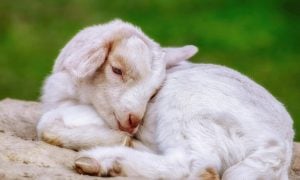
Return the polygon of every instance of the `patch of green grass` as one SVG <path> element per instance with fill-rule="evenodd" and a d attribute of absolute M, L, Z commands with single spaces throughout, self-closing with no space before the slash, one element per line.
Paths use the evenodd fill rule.
<path fill-rule="evenodd" d="M 83 27 L 108 21 L 115 18 L 120 18 L 138 25 L 151 37 L 163 45 L 168 46 L 191 44 L 197 45 L 201 51 L 193 58 L 194 62 L 214 63 L 229 66 L 247 75 L 265 87 L 276 97 L 283 102 L 294 119 L 296 131 L 300 131 L 300 69 L 300 43 L 299 1 L 293 0 L 267 0 L 237 1 L 231 0 L 227 1 L 191 0 L 151 0 L 139 1 L 135 0 L 121 1 L 114 0 L 106 1 L 91 0 L 87 1 L 71 0 L 34 1 L 28 0 L 18 1 L 2 0 L 0 6 L 0 98 L 9 97 L 30 100 L 38 100 L 43 79 L 50 73 L 53 62 L 61 49 L 67 41 Z M 296 133 L 296 140 L 300 140 L 300 134 Z"/>

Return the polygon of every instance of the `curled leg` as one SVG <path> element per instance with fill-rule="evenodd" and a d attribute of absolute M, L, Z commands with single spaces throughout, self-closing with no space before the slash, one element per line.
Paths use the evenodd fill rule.
<path fill-rule="evenodd" d="M 117 145 L 121 144 L 123 140 L 127 135 L 127 134 L 121 131 L 110 129 L 104 122 L 90 107 L 87 111 L 87 107 L 80 105 L 76 107 L 67 107 L 68 108 L 73 108 L 78 111 L 74 111 L 71 113 L 66 113 L 66 107 L 55 109 L 48 112 L 43 115 L 37 126 L 38 138 L 50 144 L 56 145 L 62 147 L 78 150 L 88 148 L 94 147 L 98 145 Z M 80 112 L 80 115 L 76 116 L 76 112 Z M 83 110 L 86 113 L 82 113 Z"/>
<path fill-rule="evenodd" d="M 291 152 L 289 152 L 291 148 L 285 148 L 286 145 L 281 143 L 274 140 L 266 141 L 262 146 L 258 146 L 256 150 L 242 161 L 234 165 L 226 170 L 221 178 L 225 180 L 238 179 L 260 179 L 264 180 L 273 179 L 284 180 L 288 180 L 288 174 L 289 164 L 291 156 Z"/>
<path fill-rule="evenodd" d="M 94 149 L 86 151 L 83 151 L 75 162 L 75 168 L 79 173 L 84 174 L 90 174 L 104 177 L 109 176 L 117 176 L 138 177 L 142 177 L 151 179 L 155 178 L 162 179 L 185 179 L 189 178 L 192 179 L 190 176 L 190 159 L 185 153 L 181 151 L 177 151 L 166 155 L 160 155 L 147 152 L 138 151 L 127 147 L 99 147 Z M 218 180 L 217 172 L 211 169 L 203 169 L 201 174 L 198 174 L 197 178 L 205 180 Z M 84 164 L 88 161 L 88 165 Z"/>

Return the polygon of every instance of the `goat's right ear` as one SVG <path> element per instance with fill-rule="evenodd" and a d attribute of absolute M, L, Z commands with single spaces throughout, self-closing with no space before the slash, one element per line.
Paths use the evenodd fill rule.
<path fill-rule="evenodd" d="M 84 29 L 72 38 L 62 50 L 57 59 L 55 63 L 53 71 L 55 72 L 62 71 L 66 71 L 70 73 L 73 77 L 80 79 L 87 77 L 91 77 L 102 64 L 103 64 L 109 53 L 113 43 L 121 39 L 129 36 L 137 32 L 137 28 L 120 20 L 115 20 L 106 24 L 98 25 L 89 27 Z"/>
<path fill-rule="evenodd" d="M 175 47 L 163 48 L 163 49 L 165 52 L 165 56 L 164 58 L 166 62 L 167 68 L 171 67 L 179 63 L 180 62 L 188 59 L 195 55 L 198 51 L 198 49 L 196 46 L 192 45 L 185 45 L 187 46 L 179 47 Z"/>
<path fill-rule="evenodd" d="M 109 52 L 112 42 L 102 41 L 95 42 L 89 36 L 87 30 L 83 30 L 83 31 L 76 35 L 62 50 L 55 63 L 54 68 L 54 72 L 66 70 L 74 77 L 80 79 L 92 76 L 96 71 L 104 62 Z"/>

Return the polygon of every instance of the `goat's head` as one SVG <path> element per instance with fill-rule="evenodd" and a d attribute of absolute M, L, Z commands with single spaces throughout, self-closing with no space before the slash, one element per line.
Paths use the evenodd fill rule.
<path fill-rule="evenodd" d="M 180 48 L 162 48 L 156 43 L 149 38 L 138 28 L 132 25 L 119 20 L 115 20 L 107 24 L 86 28 L 75 36 L 64 48 L 58 58 L 54 67 L 54 72 L 63 71 L 67 71 L 79 85 L 80 88 L 78 97 L 84 97 L 85 103 L 91 103 L 95 108 L 99 114 L 111 128 L 125 131 L 131 134 L 135 133 L 145 112 L 148 101 L 156 92 L 162 84 L 165 78 L 166 68 L 176 64 L 181 61 L 185 60 L 195 54 L 197 50 L 194 46 L 187 46 Z"/>

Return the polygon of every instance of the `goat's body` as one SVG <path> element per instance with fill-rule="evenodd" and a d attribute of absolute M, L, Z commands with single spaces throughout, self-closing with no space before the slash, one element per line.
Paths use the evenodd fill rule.
<path fill-rule="evenodd" d="M 210 168 L 215 169 L 222 175 L 222 179 L 234 180 L 271 179 L 278 179 L 283 180 L 288 179 L 288 171 L 292 154 L 292 142 L 294 133 L 292 129 L 292 120 L 282 105 L 263 88 L 239 73 L 221 66 L 200 64 L 199 65 L 187 64 L 169 70 L 166 81 L 157 95 L 149 104 L 143 123 L 138 132 L 137 136 L 143 143 L 157 152 L 157 154 L 136 151 L 125 147 L 101 148 L 83 152 L 83 156 L 87 156 L 98 160 L 102 167 L 107 169 L 114 158 L 122 167 L 127 176 L 141 176 L 149 178 L 180 179 L 201 177 L 204 171 Z"/>
<path fill-rule="evenodd" d="M 213 65 L 188 65 L 171 69 L 164 84 L 154 100 L 149 103 L 143 126 L 141 128 L 138 135 L 142 142 L 154 147 L 157 146 L 159 153 L 166 154 L 170 151 L 181 151 L 189 161 L 192 170 L 198 170 L 202 168 L 209 167 L 217 168 L 219 172 L 224 173 L 224 179 L 238 179 L 242 177 L 250 179 L 262 178 L 267 179 L 287 179 L 287 174 L 292 154 L 292 142 L 293 138 L 292 121 L 289 115 L 281 104 L 264 89 L 246 77 L 234 71 L 224 67 Z"/>

